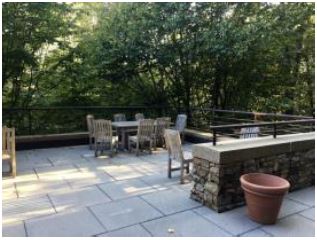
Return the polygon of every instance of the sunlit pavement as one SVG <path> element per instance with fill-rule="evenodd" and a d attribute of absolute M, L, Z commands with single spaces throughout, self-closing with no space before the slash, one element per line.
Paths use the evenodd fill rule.
<path fill-rule="evenodd" d="M 207 208 L 189 198 L 191 186 L 190 181 L 183 185 L 179 185 L 179 173 L 174 172 L 172 180 L 167 178 L 167 152 L 162 149 L 155 150 L 152 155 L 144 154 L 138 157 L 132 153 L 122 152 L 112 158 L 104 157 L 95 158 L 92 151 L 86 146 L 81 146 L 21 151 L 17 151 L 17 165 L 18 173 L 16 178 L 3 177 L 2 185 L 3 221 L 2 232 L 3 236 L 129 236 L 251 236 L 315 236 L 315 202 L 314 187 L 308 188 L 290 193 L 284 201 L 277 224 L 270 226 L 260 225 L 248 219 L 245 207 L 238 208 L 221 214 Z M 184 151 L 191 151 L 191 144 L 185 144 Z M 8 167 L 3 163 L 4 170 Z"/>

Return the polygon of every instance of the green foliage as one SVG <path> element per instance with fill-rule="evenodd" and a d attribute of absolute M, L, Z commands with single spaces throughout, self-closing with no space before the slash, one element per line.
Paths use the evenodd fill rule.
<path fill-rule="evenodd" d="M 169 105 L 189 111 L 190 107 L 219 107 L 217 108 L 308 114 L 314 114 L 314 35 L 314 3 L 284 3 L 278 4 L 256 3 L 80 3 L 67 4 L 46 3 L 4 3 L 3 11 L 3 106 L 59 105 Z"/>

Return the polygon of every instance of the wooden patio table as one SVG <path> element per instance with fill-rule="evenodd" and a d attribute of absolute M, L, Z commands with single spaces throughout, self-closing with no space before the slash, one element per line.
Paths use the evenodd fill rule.
<path fill-rule="evenodd" d="M 119 121 L 117 122 L 112 122 L 112 127 L 115 128 L 118 136 L 121 135 L 121 143 L 122 141 L 121 148 L 124 149 L 128 149 L 128 134 L 131 133 L 137 133 L 138 125 L 139 125 L 139 121 Z M 156 126 L 156 122 L 155 120 L 155 124 Z"/>
<path fill-rule="evenodd" d="M 121 135 L 121 143 L 122 141 L 121 148 L 123 149 L 127 149 L 128 147 L 128 136 L 127 134 L 132 132 L 135 133 L 137 132 L 139 121 L 119 121 L 117 122 L 112 122 L 112 128 L 113 126 L 116 130 L 118 136 Z"/>

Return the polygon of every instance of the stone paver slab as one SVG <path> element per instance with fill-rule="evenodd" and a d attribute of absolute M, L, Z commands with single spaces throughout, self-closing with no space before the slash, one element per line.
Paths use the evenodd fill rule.
<path fill-rule="evenodd" d="M 304 217 L 297 214 L 290 216 L 280 220 L 274 225 L 268 225 L 263 227 L 263 230 L 277 237 L 311 237 L 315 236 L 315 225 L 314 221 L 312 221 Z"/>
<path fill-rule="evenodd" d="M 101 221 L 108 231 L 115 230 L 121 228 L 139 223 L 145 221 L 157 218 L 162 216 L 162 214 L 141 199 L 137 197 L 134 197 L 126 199 L 117 201 L 104 204 L 101 204 L 90 207 L 91 209 L 98 218 Z"/>
<path fill-rule="evenodd" d="M 311 206 L 315 206 L 315 187 L 310 187 L 303 189 L 292 192 L 287 195 L 287 198 L 289 198 L 305 204 Z"/>
<path fill-rule="evenodd" d="M 284 198 L 280 211 L 278 218 L 284 218 L 286 216 L 302 211 L 310 207 L 307 206 L 302 204 L 301 204 L 292 200 L 290 200 L 286 198 Z"/>
<path fill-rule="evenodd" d="M 192 211 L 188 211 L 175 214 L 155 220 L 147 222 L 142 224 L 153 236 L 158 237 L 208 237 L 206 236 L 213 237 L 223 237 L 231 235 L 224 231 L 214 224 L 208 221 L 202 217 Z M 169 230 L 173 230 L 173 232 L 169 234 Z"/>
<path fill-rule="evenodd" d="M 108 174 L 113 177 L 117 180 L 124 180 L 133 178 L 142 177 L 143 175 L 142 173 L 137 170 L 138 169 L 132 166 L 118 165 L 113 165 L 111 166 L 107 166 L 104 168 L 107 174 Z"/>
<path fill-rule="evenodd" d="M 140 225 L 135 225 L 128 227 L 124 228 L 114 231 L 99 235 L 97 236 L 100 237 L 151 237 L 151 235 Z"/>
<path fill-rule="evenodd" d="M 80 171 L 73 165 L 70 164 L 66 165 L 49 167 L 36 168 L 35 170 L 37 173 L 37 174 L 41 180 L 49 180 L 64 179 L 65 177 L 66 176 L 74 173 L 78 173 Z"/>
<path fill-rule="evenodd" d="M 13 200 L 3 201 L 2 207 L 2 211 L 3 223 L 11 223 L 16 221 L 23 220 L 27 219 L 55 213 L 55 211 L 52 206 L 47 196 L 43 197 L 36 197 L 20 198 Z"/>
<path fill-rule="evenodd" d="M 19 221 L 8 224 L 3 224 L 2 227 L 2 236 L 5 237 L 26 237 L 26 235 L 23 221 Z"/>
<path fill-rule="evenodd" d="M 70 188 L 66 181 L 60 180 L 58 179 L 54 180 L 50 179 L 52 180 L 35 180 L 24 182 L 20 182 L 16 183 L 16 187 L 19 198 L 20 197 L 36 196 L 37 195 L 42 196 L 53 191 L 65 190 L 69 190 Z"/>
<path fill-rule="evenodd" d="M 250 231 L 244 234 L 240 235 L 242 237 L 269 237 L 273 236 L 260 229 L 256 229 L 251 231 Z"/>
<path fill-rule="evenodd" d="M 107 174 L 103 172 L 81 172 L 74 174 L 67 177 L 67 181 L 73 189 L 80 188 L 90 186 L 98 184 L 107 183 L 114 181 L 114 179 L 110 176 Z"/>
<path fill-rule="evenodd" d="M 153 206 L 158 209 L 165 214 L 169 214 L 178 212 L 194 208 L 200 206 L 201 206 L 201 204 L 189 198 L 189 194 L 186 192 L 177 188 L 172 188 L 170 189 L 156 192 L 142 196 L 140 197 L 144 199 Z"/>
<path fill-rule="evenodd" d="M 27 231 L 29 236 L 34 237 L 87 237 L 99 234 L 106 231 L 88 209 L 79 209 L 75 211 L 69 211 L 35 219 L 26 220 L 26 225 Z"/>
<path fill-rule="evenodd" d="M 255 221 L 250 220 L 246 214 L 246 208 L 244 207 L 234 209 L 226 212 L 218 213 L 215 211 L 206 207 L 203 207 L 193 210 L 200 215 L 204 217 L 215 224 L 226 230 L 236 236 L 252 229 L 253 229 L 260 225 L 254 222 Z"/>
<path fill-rule="evenodd" d="M 314 221 L 315 221 L 315 207 L 311 208 L 310 208 L 303 211 L 299 213 L 301 215 Z"/>
<path fill-rule="evenodd" d="M 108 197 L 100 190 L 95 186 L 84 188 L 79 189 L 75 189 L 50 193 L 49 196 L 58 212 L 72 208 L 76 208 L 94 205 L 111 201 L 112 200 Z"/>
<path fill-rule="evenodd" d="M 17 192 L 14 187 L 10 188 L 7 188 L 2 190 L 2 200 L 16 199 L 17 197 Z"/>
<path fill-rule="evenodd" d="M 169 178 L 167 177 L 167 173 L 153 173 L 155 174 L 148 175 L 144 177 L 140 178 L 143 181 L 149 185 L 153 187 L 162 190 L 162 189 L 166 189 L 169 187 L 167 186 L 175 185 L 179 184 L 179 178 L 177 177 Z"/>
<path fill-rule="evenodd" d="M 139 195 L 155 191 L 157 190 L 153 188 L 140 180 L 136 179 L 130 179 L 128 180 L 111 182 L 111 183 L 100 184 L 99 187 L 109 196 L 113 199 L 115 200 L 133 196 Z"/>

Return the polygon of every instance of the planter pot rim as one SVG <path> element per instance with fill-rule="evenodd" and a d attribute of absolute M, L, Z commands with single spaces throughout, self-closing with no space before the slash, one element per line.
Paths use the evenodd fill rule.
<path fill-rule="evenodd" d="M 274 195 L 274 191 L 277 194 L 281 193 L 285 193 L 285 190 L 289 189 L 290 185 L 288 181 L 280 177 L 274 175 L 262 173 L 247 173 L 249 174 L 245 174 L 240 177 L 240 181 L 242 185 L 243 188 L 245 188 L 249 189 L 253 191 L 268 192 L 272 192 Z M 254 183 L 260 178 L 264 179 L 266 180 L 265 184 L 258 183 Z M 248 179 L 248 178 L 248 177 L 252 179 Z M 254 182 L 251 180 L 255 180 Z M 272 184 L 269 183 L 272 182 Z"/>

